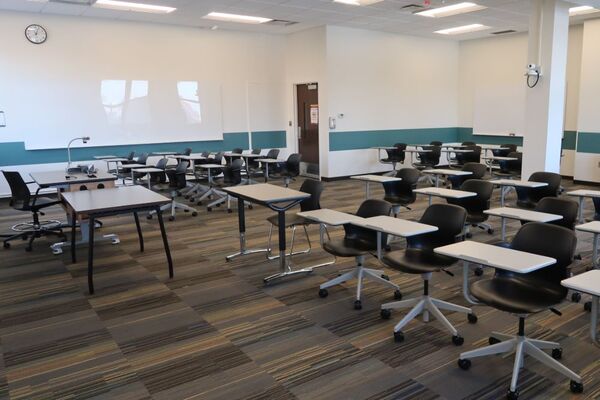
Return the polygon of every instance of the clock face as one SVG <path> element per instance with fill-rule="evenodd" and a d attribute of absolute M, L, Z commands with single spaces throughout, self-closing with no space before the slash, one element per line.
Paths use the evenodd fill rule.
<path fill-rule="evenodd" d="M 28 40 L 32 43 L 37 44 L 41 44 L 45 42 L 47 38 L 47 33 L 45 29 L 41 26 L 36 24 L 33 24 L 28 26 L 25 30 L 25 35 Z"/>

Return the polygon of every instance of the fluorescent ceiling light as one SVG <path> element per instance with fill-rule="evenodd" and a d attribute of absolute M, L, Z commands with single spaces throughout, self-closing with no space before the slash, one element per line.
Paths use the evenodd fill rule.
<path fill-rule="evenodd" d="M 594 13 L 600 11 L 600 10 L 590 6 L 576 6 L 578 7 L 573 7 L 569 9 L 569 15 L 571 16 L 575 16 L 589 14 Z"/>
<path fill-rule="evenodd" d="M 472 24 L 468 25 L 462 26 L 440 30 L 433 32 L 436 33 L 446 35 L 452 35 L 468 33 L 480 31 L 484 30 L 489 29 L 489 27 L 481 24 Z"/>
<path fill-rule="evenodd" d="M 377 3 L 382 1 L 384 0 L 333 0 L 334 2 L 339 3 L 350 5 L 361 6 L 366 6 Z"/>
<path fill-rule="evenodd" d="M 272 19 L 268 18 L 252 16 L 241 15 L 225 13 L 216 12 L 212 12 L 208 14 L 203 18 L 214 20 L 222 21 L 243 23 L 254 24 L 260 24 L 272 21 Z"/>
<path fill-rule="evenodd" d="M 111 9 L 120 10 L 141 12 L 156 13 L 170 13 L 176 10 L 176 8 L 142 3 L 127 2 L 123 1 L 111 0 L 98 0 L 92 5 L 95 7 Z"/>
<path fill-rule="evenodd" d="M 451 16 L 466 13 L 482 10 L 488 8 L 471 2 L 463 2 L 443 7 L 434 8 L 415 13 L 417 15 L 434 18 L 438 18 Z"/>

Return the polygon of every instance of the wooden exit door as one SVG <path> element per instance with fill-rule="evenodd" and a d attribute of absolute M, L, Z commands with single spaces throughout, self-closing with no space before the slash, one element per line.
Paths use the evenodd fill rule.
<path fill-rule="evenodd" d="M 299 152 L 302 156 L 302 162 L 306 164 L 306 172 L 310 174 L 319 175 L 319 123 L 318 86 L 317 82 L 310 84 L 300 84 L 296 85 L 296 96 L 298 124 L 296 128 L 297 130 L 298 146 Z"/>

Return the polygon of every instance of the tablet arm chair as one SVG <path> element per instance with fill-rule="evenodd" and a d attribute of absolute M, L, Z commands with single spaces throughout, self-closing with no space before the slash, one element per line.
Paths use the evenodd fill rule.
<path fill-rule="evenodd" d="M 517 206 L 524 208 L 531 209 L 535 208 L 536 204 L 543 198 L 548 197 L 557 197 L 559 193 L 561 182 L 561 177 L 559 174 L 550 172 L 534 172 L 528 180 L 530 181 L 547 183 L 547 186 L 532 188 L 516 187 L 517 197 Z"/>
<path fill-rule="evenodd" d="M 470 227 L 477 227 L 486 231 L 490 234 L 495 233 L 490 225 L 485 222 L 490 217 L 484 211 L 489 209 L 494 186 L 491 182 L 478 179 L 469 179 L 460 186 L 460 190 L 464 191 L 477 193 L 476 196 L 457 199 L 448 198 L 447 203 L 463 207 L 467 212 L 467 216 L 465 224 L 465 236 L 470 239 L 471 236 Z"/>
<path fill-rule="evenodd" d="M 452 335 L 452 342 L 456 345 L 462 345 L 464 340 L 440 310 L 445 310 L 466 313 L 471 324 L 477 322 L 477 318 L 471 309 L 430 297 L 429 291 L 429 282 L 434 272 L 444 271 L 451 274 L 446 268 L 452 266 L 457 260 L 453 258 L 440 255 L 434 252 L 434 248 L 454 243 L 461 234 L 467 215 L 466 211 L 461 207 L 447 204 L 433 204 L 427 208 L 419 222 L 437 226 L 438 231 L 407 238 L 407 246 L 405 250 L 392 251 L 382 257 L 383 263 L 390 268 L 404 273 L 421 275 L 423 282 L 423 295 L 419 297 L 385 304 L 381 306 L 381 317 L 388 320 L 391 316 L 391 310 L 410 308 L 410 310 L 394 328 L 394 340 L 400 342 L 404 340 L 402 328 L 422 313 L 424 322 L 428 322 L 430 315 L 436 318 Z"/>
<path fill-rule="evenodd" d="M 506 157 L 512 152 L 516 152 L 518 146 L 515 144 L 501 144 L 499 148 L 495 149 L 492 149 L 492 153 L 494 156 L 501 157 Z"/>
<path fill-rule="evenodd" d="M 189 165 L 189 161 L 181 160 L 175 169 L 169 169 L 165 171 L 169 183 L 156 185 L 155 188 L 159 190 L 167 190 L 170 192 L 171 202 L 162 206 L 160 209 L 161 212 L 170 210 L 169 222 L 175 220 L 176 210 L 182 210 L 185 212 L 191 212 L 193 216 L 197 216 L 197 210 L 185 204 L 176 201 L 176 199 L 182 189 L 186 188 L 187 183 L 186 176 Z M 157 211 L 151 211 L 146 218 L 151 219 L 156 212 Z"/>
<path fill-rule="evenodd" d="M 504 161 L 500 161 L 499 164 L 500 169 L 493 171 L 493 175 L 497 177 L 511 179 L 520 177 L 522 168 L 522 153 L 514 151 L 508 154 L 507 157 L 516 158 L 517 160 Z"/>
<path fill-rule="evenodd" d="M 430 144 L 432 146 L 441 146 L 444 144 L 440 141 L 431 141 Z"/>
<path fill-rule="evenodd" d="M 581 393 L 583 389 L 581 377 L 557 361 L 563 354 L 559 343 L 533 339 L 525 337 L 525 319 L 530 315 L 549 310 L 561 315 L 554 307 L 563 301 L 567 294 L 567 289 L 561 285 L 561 281 L 569 276 L 569 267 L 572 261 L 577 241 L 575 234 L 567 228 L 555 225 L 531 222 L 522 226 L 511 242 L 511 248 L 516 250 L 554 258 L 557 263 L 530 273 L 519 274 L 497 269 L 493 278 L 476 281 L 470 285 L 471 295 L 481 303 L 518 317 L 518 332 L 516 336 L 493 332 L 489 339 L 490 346 L 462 353 L 458 361 L 459 367 L 465 370 L 469 369 L 473 358 L 497 354 L 515 353 L 515 358 L 510 387 L 507 396 L 508 400 L 516 400 L 518 396 L 518 380 L 520 372 L 524 365 L 524 356 L 528 355 L 550 368 L 570 378 L 570 388 L 572 392 Z M 552 350 L 552 355 L 547 354 L 544 349 Z"/>
<path fill-rule="evenodd" d="M 345 235 L 342 239 L 334 239 L 323 243 L 324 250 L 336 257 L 355 257 L 357 265 L 348 272 L 344 273 L 329 281 L 320 285 L 319 295 L 322 299 L 328 296 L 328 288 L 341 284 L 354 278 L 358 280 L 354 305 L 354 309 L 358 310 L 362 309 L 361 293 L 364 279 L 368 278 L 378 283 L 394 289 L 394 297 L 398 299 L 402 297 L 398 286 L 389 281 L 389 277 L 385 275 L 383 270 L 377 270 L 364 267 L 365 257 L 369 254 L 377 253 L 377 231 L 360 227 L 350 224 L 344 225 Z M 357 216 L 365 218 L 390 214 L 392 205 L 384 200 L 370 199 L 364 201 L 356 212 Z M 381 234 L 381 246 L 384 247 L 387 243 L 387 235 Z"/>
<path fill-rule="evenodd" d="M 237 186 L 243 183 L 241 173 L 243 165 L 243 159 L 235 159 L 227 166 L 223 167 L 223 177 L 214 180 L 214 185 L 220 188 Z M 215 191 L 220 197 L 207 205 L 207 210 L 211 212 L 213 207 L 219 207 L 222 203 L 227 202 L 227 212 L 232 214 L 231 203 L 231 196 L 228 194 L 219 190 L 220 191 Z M 234 200 L 238 200 L 235 197 Z"/>
<path fill-rule="evenodd" d="M 288 158 L 285 163 L 282 164 L 281 168 L 270 176 L 272 178 L 280 178 L 284 180 L 285 187 L 288 187 L 291 181 L 295 181 L 295 178 L 299 176 L 300 170 L 301 155 L 297 153 L 292 153 Z"/>
<path fill-rule="evenodd" d="M 297 255 L 310 253 L 312 247 L 309 235 L 307 230 L 308 226 L 313 225 L 317 223 L 295 214 L 290 214 L 286 219 L 286 228 L 292 228 L 290 248 L 290 253 L 285 255 L 291 257 Z M 319 181 L 311 179 L 306 179 L 301 186 L 299 190 L 304 193 L 308 193 L 312 196 L 307 198 L 300 203 L 300 211 L 303 212 L 321 209 L 320 200 L 323 190 L 323 184 Z M 272 239 L 273 229 L 279 227 L 279 220 L 277 214 L 266 219 L 269 223 L 268 246 L 267 258 L 271 260 L 279 258 L 279 254 L 274 255 L 272 252 Z M 297 227 L 303 227 L 308 246 L 307 250 L 298 251 L 294 252 L 296 231 Z M 329 265 L 334 262 L 330 262 L 322 265 Z"/>
<path fill-rule="evenodd" d="M 384 193 L 384 200 L 392 204 L 392 213 L 396 218 L 402 208 L 403 207 L 410 211 L 409 205 L 416 201 L 416 195 L 413 191 L 416 187 L 421 173 L 416 169 L 412 168 L 404 168 L 397 171 L 396 177 L 403 179 L 401 181 L 383 182 Z"/>
<path fill-rule="evenodd" d="M 450 176 L 446 179 L 451 183 L 452 189 L 457 189 L 466 181 L 472 179 L 481 179 L 486 175 L 487 168 L 484 164 L 472 162 L 467 162 L 469 163 L 465 163 L 461 169 L 463 171 L 471 172 L 471 175 L 460 175 Z"/>
<path fill-rule="evenodd" d="M 53 235 L 64 238 L 61 222 L 57 220 L 40 220 L 39 216 L 45 214 L 41 211 L 45 208 L 61 204 L 61 201 L 43 197 L 38 195 L 39 189 L 32 196 L 27 184 L 32 182 L 25 182 L 19 172 L 13 171 L 2 171 L 4 177 L 8 183 L 11 191 L 10 206 L 17 211 L 32 213 L 32 221 L 16 224 L 10 228 L 15 234 L 3 235 L 3 248 L 10 248 L 10 242 L 17 239 L 28 240 L 26 251 L 31 251 L 34 240 L 44 235 Z"/>
<path fill-rule="evenodd" d="M 251 176 L 262 176 L 264 175 L 264 171 L 260 166 L 259 162 L 255 160 L 255 164 L 253 164 L 250 169 L 249 167 L 249 172 Z M 279 156 L 280 150 L 278 149 L 270 149 L 264 158 L 271 159 L 275 159 Z"/>
<path fill-rule="evenodd" d="M 384 164 L 392 164 L 392 171 L 386 174 L 392 176 L 396 173 L 396 166 L 399 162 L 400 164 L 404 163 L 405 157 L 405 151 L 408 144 L 402 143 L 395 143 L 392 149 L 386 149 L 387 157 L 380 159 L 379 161 Z"/>

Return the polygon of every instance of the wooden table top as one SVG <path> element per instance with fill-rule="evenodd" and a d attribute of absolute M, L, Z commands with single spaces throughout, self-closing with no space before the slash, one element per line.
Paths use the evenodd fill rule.
<path fill-rule="evenodd" d="M 119 211 L 137 208 L 149 207 L 162 205 L 170 202 L 170 199 L 141 186 L 126 186 L 108 189 L 82 191 L 63 193 L 62 198 L 65 203 L 76 213 L 92 214 L 91 213 Z"/>
<path fill-rule="evenodd" d="M 54 170 L 56 171 L 31 172 L 30 175 L 37 184 L 42 187 L 48 187 L 65 185 L 70 184 L 76 184 L 96 182 L 113 181 L 118 178 L 114 175 L 106 172 L 98 171 L 90 177 L 85 173 L 68 173 L 63 170 Z"/>

